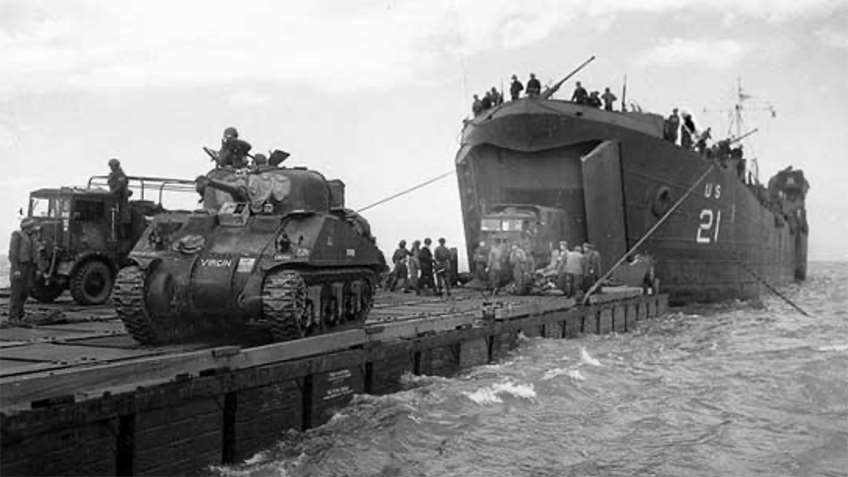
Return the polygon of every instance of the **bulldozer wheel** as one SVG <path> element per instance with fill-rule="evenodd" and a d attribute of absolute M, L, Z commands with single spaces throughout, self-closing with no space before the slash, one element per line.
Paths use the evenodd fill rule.
<path fill-rule="evenodd" d="M 306 285 L 302 276 L 298 272 L 282 270 L 270 272 L 266 277 L 262 287 L 262 309 L 263 317 L 270 322 L 271 333 L 275 341 L 284 341 L 304 337 L 306 332 L 304 318 L 306 307 Z"/>
<path fill-rule="evenodd" d="M 76 302 L 82 305 L 95 305 L 104 303 L 109 297 L 112 291 L 113 283 L 113 277 L 112 272 L 108 265 L 99 260 L 91 260 L 80 265 L 74 273 L 71 278 L 69 286 L 71 293 Z"/>
<path fill-rule="evenodd" d="M 37 278 L 36 281 L 31 290 L 30 295 L 41 303 L 50 303 L 60 296 L 64 289 L 62 285 L 58 283 L 52 282 L 45 284 L 41 278 Z"/>

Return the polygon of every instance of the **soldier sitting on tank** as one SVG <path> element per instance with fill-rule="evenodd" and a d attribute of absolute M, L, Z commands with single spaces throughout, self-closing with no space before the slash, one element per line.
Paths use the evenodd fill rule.
<path fill-rule="evenodd" d="M 230 166 L 236 168 L 241 168 L 247 166 L 247 156 L 252 146 L 249 143 L 238 138 L 238 131 L 233 127 L 227 127 L 224 131 L 221 148 L 218 154 L 217 162 L 219 167 L 223 167 Z"/>
<path fill-rule="evenodd" d="M 253 156 L 253 163 L 252 165 L 254 169 L 259 170 L 268 167 L 268 157 L 264 154 L 258 153 Z"/>

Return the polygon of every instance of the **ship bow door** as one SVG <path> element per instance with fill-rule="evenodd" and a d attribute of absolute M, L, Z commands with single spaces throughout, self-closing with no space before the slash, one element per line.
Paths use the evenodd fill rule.
<path fill-rule="evenodd" d="M 588 239 L 596 248 L 601 256 L 601 273 L 606 272 L 627 250 L 627 241 L 620 159 L 619 142 L 607 140 L 601 143 L 582 158 L 582 166 L 586 227 Z"/>

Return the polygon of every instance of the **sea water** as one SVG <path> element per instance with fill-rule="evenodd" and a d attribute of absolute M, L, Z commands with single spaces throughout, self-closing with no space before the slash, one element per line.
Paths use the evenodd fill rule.
<path fill-rule="evenodd" d="M 672 309 L 668 317 L 641 322 L 634 332 L 565 340 L 528 338 L 503 361 L 470 369 L 455 377 L 405 376 L 406 390 L 385 396 L 358 396 L 326 425 L 304 432 L 280 430 L 279 442 L 239 464 L 208 469 L 210 474 L 229 476 L 520 476 L 604 476 L 608 475 L 703 476 L 848 475 L 848 263 L 812 263 L 807 283 L 781 289 L 812 316 L 804 316 L 774 296 L 763 296 L 761 303 L 735 302 Z"/>

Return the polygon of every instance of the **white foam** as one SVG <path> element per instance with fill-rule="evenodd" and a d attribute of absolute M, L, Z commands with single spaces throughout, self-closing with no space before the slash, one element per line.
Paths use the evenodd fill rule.
<path fill-rule="evenodd" d="M 595 358 L 591 356 L 585 348 L 581 346 L 581 362 L 593 366 L 601 366 L 600 361 Z"/>
<path fill-rule="evenodd" d="M 579 369 L 574 368 L 576 369 L 572 369 L 568 370 L 567 375 L 571 378 L 577 381 L 585 381 L 586 378 L 580 373 Z"/>
<path fill-rule="evenodd" d="M 556 368 L 549 370 L 543 375 L 542 380 L 550 380 L 556 377 L 565 375 L 572 379 L 576 381 L 585 381 L 586 378 L 582 375 L 578 368 L 575 367 L 571 368 Z"/>
<path fill-rule="evenodd" d="M 546 381 L 555 378 L 555 377 L 568 374 L 569 370 L 566 368 L 554 368 L 554 369 L 547 370 L 541 379 Z"/>
<path fill-rule="evenodd" d="M 838 352 L 843 351 L 848 351 L 848 344 L 837 344 L 833 345 L 822 346 L 815 349 L 818 351 L 827 352 L 834 351 Z"/>
<path fill-rule="evenodd" d="M 503 403 L 502 395 L 506 394 L 514 397 L 526 399 L 533 399 L 537 396 L 532 384 L 517 384 L 510 381 L 505 381 L 481 388 L 471 392 L 463 392 L 464 395 L 476 403 L 481 405 L 488 404 Z"/>

